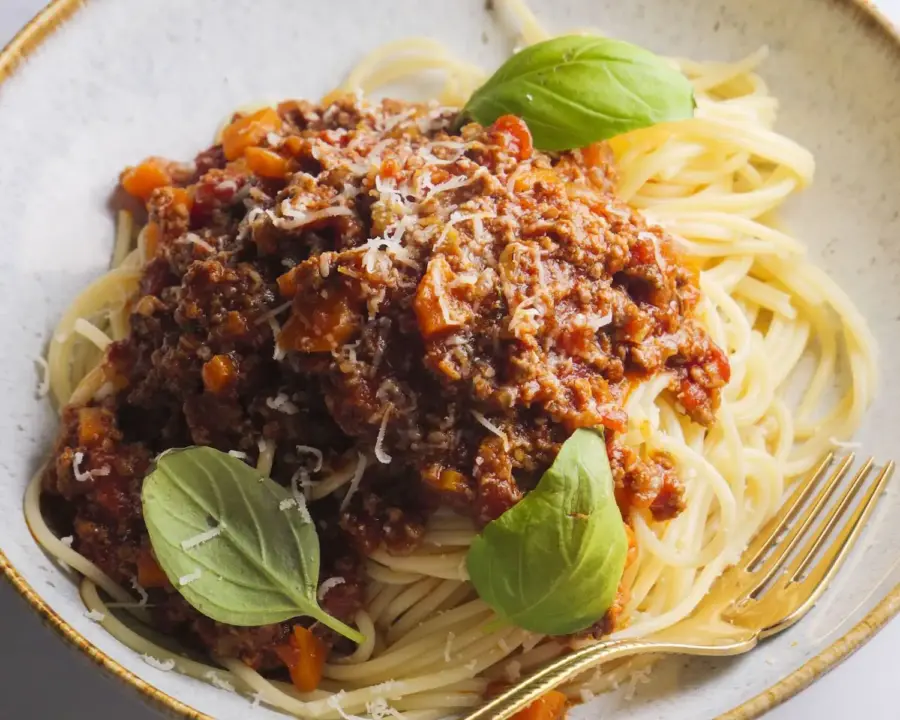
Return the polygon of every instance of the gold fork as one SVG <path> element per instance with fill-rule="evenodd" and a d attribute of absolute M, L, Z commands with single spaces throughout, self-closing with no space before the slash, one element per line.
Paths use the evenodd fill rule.
<path fill-rule="evenodd" d="M 874 463 L 871 457 L 858 470 L 838 500 L 828 509 L 828 502 L 854 462 L 853 453 L 840 460 L 831 475 L 821 482 L 835 457 L 830 452 L 806 480 L 801 481 L 776 516 L 763 527 L 736 564 L 724 572 L 690 616 L 671 627 L 644 638 L 606 640 L 577 650 L 554 662 L 487 703 L 464 720 L 505 720 L 550 690 L 599 664 L 637 654 L 656 653 L 716 656 L 737 655 L 751 650 L 759 641 L 792 626 L 810 610 L 842 564 L 859 535 L 894 468 L 893 460 L 884 465 L 870 482 Z M 842 528 L 835 532 L 836 525 L 849 512 L 857 493 L 869 485 Z M 819 490 L 801 513 L 801 509 L 817 486 Z M 816 518 L 821 522 L 808 534 Z M 824 550 L 825 542 L 834 539 Z"/>

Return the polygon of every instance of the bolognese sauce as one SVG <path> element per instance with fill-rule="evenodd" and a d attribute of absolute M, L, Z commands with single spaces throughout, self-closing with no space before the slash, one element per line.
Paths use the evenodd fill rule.
<path fill-rule="evenodd" d="M 428 518 L 441 505 L 471 517 L 479 527 L 500 516 L 534 486 L 571 432 L 581 427 L 604 427 L 617 500 L 624 518 L 639 507 L 659 519 L 673 518 L 683 508 L 683 486 L 668 457 L 641 457 L 619 441 L 628 419 L 623 407 L 632 384 L 665 371 L 671 392 L 690 419 L 709 426 L 729 375 L 728 360 L 693 317 L 699 297 L 696 275 L 678 257 L 670 237 L 615 196 L 615 163 L 604 144 L 555 155 L 537 152 L 522 120 L 506 115 L 488 128 L 470 124 L 455 131 L 456 111 L 388 100 L 374 106 L 341 96 L 322 106 L 295 101 L 234 118 L 218 143 L 187 164 L 152 158 L 122 174 L 123 188 L 146 203 L 145 266 L 130 317 L 131 335 L 109 348 L 104 363 L 108 391 L 84 407 L 67 407 L 52 461 L 43 475 L 44 503 L 57 524 L 74 535 L 74 547 L 121 584 L 138 583 L 149 592 L 156 622 L 186 643 L 264 669 L 284 668 L 302 620 L 257 628 L 236 628 L 206 619 L 183 600 L 156 565 L 141 515 L 140 486 L 156 455 L 174 446 L 209 445 L 255 463 L 267 443 L 276 448 L 270 476 L 286 486 L 301 468 L 315 481 L 309 448 L 321 453 L 323 471 L 344 472 L 364 462 L 364 474 L 352 497 L 325 497 L 309 505 L 323 548 L 321 580 L 335 577 L 321 601 L 326 612 L 349 623 L 364 602 L 365 556 L 383 545 L 392 553 L 408 553 L 422 543 Z M 608 633 L 622 610 L 621 601 L 595 628 Z M 331 644 L 342 641 L 316 625 L 311 629 Z"/>

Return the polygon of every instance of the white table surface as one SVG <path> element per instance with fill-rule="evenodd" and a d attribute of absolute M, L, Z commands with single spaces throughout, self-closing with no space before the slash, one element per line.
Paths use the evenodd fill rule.
<path fill-rule="evenodd" d="M 135 692 L 102 673 L 45 627 L 7 582 L 0 581 L 0 716 L 4 720 L 160 720 L 163 716 L 147 707 Z M 898 617 L 869 643 L 821 681 L 767 715 L 767 720 L 792 720 L 796 718 L 814 718 L 818 720 L 844 720 L 849 717 L 870 720 L 895 720 L 900 717 L 900 709 L 894 704 L 899 680 L 896 668 L 900 667 L 900 621 Z M 45 4 L 44 0 L 0 0 L 0 47 Z M 900 25 L 900 0 L 882 0 L 877 4 Z"/>

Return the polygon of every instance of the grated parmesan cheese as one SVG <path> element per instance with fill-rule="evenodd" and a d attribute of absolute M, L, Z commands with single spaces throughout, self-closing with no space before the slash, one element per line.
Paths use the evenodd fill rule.
<path fill-rule="evenodd" d="M 70 535 L 60 538 L 60 542 L 67 547 L 72 547 L 74 541 L 74 537 Z"/>
<path fill-rule="evenodd" d="M 282 212 L 288 217 L 278 217 L 271 211 L 266 212 L 274 225 L 279 228 L 288 230 L 297 229 L 313 223 L 319 220 L 327 218 L 343 216 L 351 216 L 355 213 L 350 208 L 342 206 L 332 206 L 310 212 L 306 212 L 301 209 L 293 208 L 288 213 Z"/>
<path fill-rule="evenodd" d="M 366 714 L 373 720 L 384 720 L 389 717 L 397 718 L 399 720 L 403 720 L 405 716 L 401 713 L 389 705 L 386 699 L 380 697 L 366 703 Z"/>
<path fill-rule="evenodd" d="M 229 450 L 228 453 L 231 456 L 243 460 L 248 460 L 248 455 L 244 452 L 236 450 Z"/>
<path fill-rule="evenodd" d="M 345 695 L 344 691 L 339 691 L 339 692 L 329 697 L 327 701 L 327 704 L 337 711 L 343 720 L 365 720 L 357 716 L 351 715 L 346 712 L 341 705 L 340 701 Z"/>
<path fill-rule="evenodd" d="M 350 500 L 357 490 L 366 468 L 368 461 L 366 457 L 362 453 L 358 453 L 358 462 L 354 474 L 349 483 L 348 490 L 341 503 L 340 510 L 343 511 L 348 505 Z"/>
<path fill-rule="evenodd" d="M 40 378 L 38 386 L 36 390 L 36 394 L 38 398 L 44 398 L 49 394 L 50 388 L 50 370 L 47 362 L 43 357 L 39 356 L 34 358 L 34 362 L 40 368 Z"/>
<path fill-rule="evenodd" d="M 142 657 L 143 661 L 154 668 L 163 672 L 168 672 L 174 669 L 176 664 L 174 659 L 170 658 L 164 660 L 160 660 L 145 653 Z"/>
<path fill-rule="evenodd" d="M 279 393 L 273 398 L 271 397 L 266 399 L 266 404 L 269 408 L 287 415 L 294 415 L 298 413 L 299 409 L 289 398 L 285 393 Z"/>
<path fill-rule="evenodd" d="M 392 405 L 388 404 L 383 414 L 379 430 L 377 435 L 374 453 L 377 460 L 383 464 L 389 464 L 392 459 L 391 455 L 384 451 L 383 447 L 383 443 L 386 431 L 387 424 L 391 413 L 393 409 Z"/>
<path fill-rule="evenodd" d="M 453 176 L 450 180 L 435 186 L 430 190 L 423 200 L 424 203 L 438 194 L 461 188 L 474 182 L 488 171 L 483 166 L 479 166 L 477 170 L 469 177 L 462 175 Z"/>
<path fill-rule="evenodd" d="M 477 422 L 502 439 L 504 450 L 508 452 L 510 449 L 510 443 L 507 435 L 501 429 L 486 418 L 483 414 L 474 409 L 470 411 Z"/>
<path fill-rule="evenodd" d="M 105 620 L 106 616 L 105 614 L 96 610 L 92 610 L 84 612 L 84 616 L 88 619 L 94 622 L 99 623 Z"/>
<path fill-rule="evenodd" d="M 131 586 L 139 596 L 140 600 L 139 599 L 138 607 L 143 607 L 147 605 L 149 598 L 147 591 L 141 586 L 136 577 L 131 578 Z"/>
<path fill-rule="evenodd" d="M 217 251 L 214 247 L 194 233 L 189 232 L 175 242 L 183 244 L 187 243 L 192 244 L 206 250 L 211 253 L 215 253 Z"/>
<path fill-rule="evenodd" d="M 509 683 L 515 682 L 519 680 L 521 676 L 521 662 L 513 660 L 507 663 L 504 667 L 504 674 Z"/>
<path fill-rule="evenodd" d="M 339 576 L 328 578 L 321 583 L 317 592 L 317 596 L 320 601 L 323 601 L 326 594 L 332 589 L 346 582 L 344 578 Z"/>
<path fill-rule="evenodd" d="M 182 576 L 178 578 L 178 582 L 179 586 L 185 586 L 199 579 L 202 575 L 201 570 L 197 569 L 192 572 L 186 575 Z"/>
<path fill-rule="evenodd" d="M 312 471 L 314 473 L 320 472 L 323 466 L 324 458 L 322 451 L 314 447 L 306 445 L 297 445 L 296 449 L 298 453 L 307 453 L 313 455 L 316 461 L 316 464 Z"/>
<path fill-rule="evenodd" d="M 309 493 L 312 484 L 309 478 L 309 474 L 304 468 L 300 468 L 294 474 L 291 479 L 291 487 L 292 499 L 288 499 L 281 501 L 279 508 L 284 511 L 296 506 L 298 511 L 301 515 L 301 519 L 308 524 L 312 524 L 313 522 L 306 503 L 306 497 Z M 303 493 L 299 488 L 303 487 Z"/>
<path fill-rule="evenodd" d="M 259 692 L 255 692 L 252 697 L 251 708 L 254 710 L 260 707 L 261 703 L 264 698 L 263 694 Z"/>
<path fill-rule="evenodd" d="M 653 668 L 647 667 L 642 669 L 634 671 L 630 676 L 628 686 L 624 696 L 625 700 L 632 700 L 637 690 L 638 683 L 643 684 L 651 682 L 649 677 L 652 669 Z"/>
<path fill-rule="evenodd" d="M 224 524 L 220 524 L 220 525 L 181 541 L 181 546 L 183 550 L 189 550 L 213 539 L 217 537 L 221 534 Z"/>
<path fill-rule="evenodd" d="M 81 471 L 80 466 L 84 459 L 84 454 L 79 451 L 74 453 L 73 460 L 73 471 L 76 481 L 83 482 L 91 480 L 95 477 L 105 476 L 109 475 L 111 471 L 109 466 L 104 466 L 98 469 L 85 472 Z"/>
<path fill-rule="evenodd" d="M 268 322 L 273 336 L 274 344 L 274 348 L 273 359 L 277 361 L 282 361 L 286 355 L 285 349 L 279 344 L 278 339 L 281 333 L 281 326 L 274 317 L 269 317 Z"/>
<path fill-rule="evenodd" d="M 451 630 L 447 635 L 444 650 L 444 660 L 447 664 L 451 662 L 451 657 L 452 644 L 455 638 L 455 634 Z"/>
<path fill-rule="evenodd" d="M 208 680 L 210 684 L 219 689 L 229 692 L 235 692 L 235 687 L 221 677 L 214 671 L 210 671 L 204 674 L 204 679 Z"/>

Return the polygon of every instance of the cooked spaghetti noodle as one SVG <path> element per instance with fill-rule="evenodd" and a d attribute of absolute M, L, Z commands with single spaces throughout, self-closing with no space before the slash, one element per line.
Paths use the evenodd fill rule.
<path fill-rule="evenodd" d="M 702 295 L 696 316 L 715 343 L 727 352 L 732 374 L 711 429 L 690 420 L 668 389 L 671 379 L 665 372 L 634 386 L 624 407 L 629 421 L 620 441 L 643 458 L 665 453 L 686 482 L 683 513 L 663 522 L 638 509 L 628 518 L 639 552 L 626 571 L 628 625 L 618 635 L 644 635 L 684 619 L 779 505 L 787 484 L 812 468 L 833 440 L 851 437 L 873 397 L 876 377 L 874 342 L 864 320 L 840 287 L 805 259 L 802 243 L 773 224 L 773 214 L 791 194 L 812 181 L 813 159 L 809 152 L 773 130 L 778 105 L 755 70 L 766 54 L 760 52 L 734 64 L 675 61 L 696 88 L 696 118 L 634 132 L 611 141 L 620 178 L 616 194 L 676 238 L 680 254 L 698 267 Z M 465 570 L 466 553 L 476 532 L 471 520 L 442 510 L 431 518 L 420 547 L 408 556 L 377 550 L 366 560 L 367 596 L 355 622 L 367 639 L 352 654 L 327 664 L 318 690 L 303 694 L 290 685 L 268 679 L 238 660 L 221 658 L 215 666 L 191 658 L 138 622 L 123 622 L 99 589 L 139 620 L 146 619 L 144 607 L 99 568 L 55 537 L 40 514 L 38 478 L 28 488 L 24 507 L 32 532 L 47 552 L 82 576 L 81 593 L 87 608 L 109 632 L 137 652 L 198 679 L 231 686 L 271 706 L 305 718 L 336 718 L 363 712 L 380 718 L 394 710 L 413 720 L 427 720 L 479 704 L 490 681 L 511 681 L 566 651 L 567 642 L 496 624 L 490 607 L 475 596 Z M 67 310 L 53 337 L 48 358 L 50 387 L 57 404 L 81 404 L 114 391 L 98 363 L 107 344 L 124 339 L 148 252 L 144 230 L 133 245 L 131 216 L 121 213 L 112 270 L 84 291 Z M 446 80 L 439 103 L 458 108 L 485 79 L 484 71 L 455 59 L 436 41 L 417 39 L 388 44 L 369 55 L 349 76 L 343 89 L 368 94 L 426 70 L 443 72 Z M 297 474 L 292 486 L 313 501 L 355 488 L 368 460 L 362 456 L 321 480 Z M 573 699 L 603 691 L 627 678 L 636 668 L 628 663 L 588 674 L 565 688 Z M 509 0 L 525 44 L 548 37 L 520 0 Z M 259 446 L 258 470 L 269 475 L 280 449 L 270 441 Z M 793 403 L 784 398 L 798 378 L 805 380 L 805 391 Z"/>

